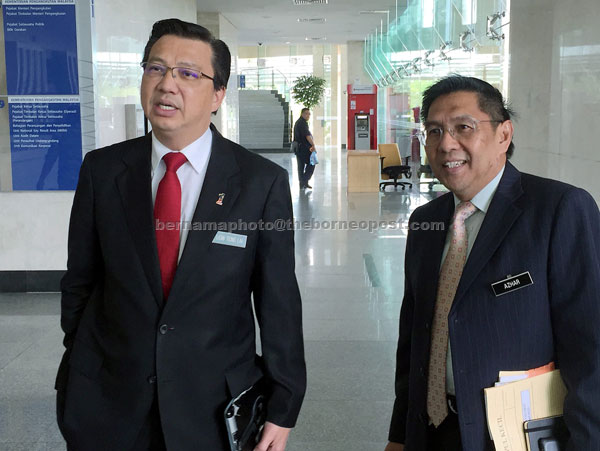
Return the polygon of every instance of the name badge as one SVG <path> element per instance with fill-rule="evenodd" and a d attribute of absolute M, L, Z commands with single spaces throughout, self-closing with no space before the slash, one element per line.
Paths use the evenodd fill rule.
<path fill-rule="evenodd" d="M 491 284 L 492 289 L 494 292 L 495 296 L 500 296 L 508 293 L 525 287 L 534 284 L 529 271 L 528 271 L 515 276 L 511 276 L 505 279 L 495 283 Z"/>
<path fill-rule="evenodd" d="M 212 243 L 230 246 L 242 248 L 246 247 L 247 236 L 242 234 L 228 233 L 229 232 L 218 231 L 213 240 Z"/>

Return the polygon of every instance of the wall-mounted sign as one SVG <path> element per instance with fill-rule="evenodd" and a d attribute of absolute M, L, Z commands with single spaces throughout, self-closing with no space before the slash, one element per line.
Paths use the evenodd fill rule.
<path fill-rule="evenodd" d="M 76 187 L 82 156 L 81 108 L 80 102 L 75 0 L 3 0 L 3 19 L 11 149 L 12 178 L 13 190 L 72 190 Z"/>
<path fill-rule="evenodd" d="M 364 85 L 355 84 L 351 85 L 351 93 L 354 94 L 374 94 L 375 90 L 374 85 Z"/>

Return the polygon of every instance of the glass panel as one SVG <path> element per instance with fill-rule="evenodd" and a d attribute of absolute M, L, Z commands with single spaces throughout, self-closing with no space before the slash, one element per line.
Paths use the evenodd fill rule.
<path fill-rule="evenodd" d="M 403 157 L 410 155 L 414 147 L 411 143 L 416 130 L 420 129 L 418 114 L 422 93 L 432 82 L 450 73 L 456 73 L 478 77 L 486 80 L 503 91 L 507 83 L 507 41 L 510 21 L 505 0 L 408 0 L 406 8 L 390 11 L 389 23 L 385 20 L 378 29 L 365 39 L 364 64 L 365 70 L 379 86 L 378 97 L 378 136 L 380 142 L 398 142 Z M 421 157 L 415 149 L 414 164 L 418 164 Z"/>

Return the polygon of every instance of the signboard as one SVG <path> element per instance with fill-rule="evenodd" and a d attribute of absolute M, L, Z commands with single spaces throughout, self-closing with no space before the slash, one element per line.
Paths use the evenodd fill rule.
<path fill-rule="evenodd" d="M 9 119 L 11 139 L 13 190 L 40 190 L 49 189 L 70 190 L 75 189 L 78 178 L 78 171 L 81 164 L 81 117 L 79 97 L 17 97 L 9 96 Z"/>
<path fill-rule="evenodd" d="M 351 93 L 354 94 L 374 94 L 375 90 L 374 85 L 363 85 L 353 84 L 351 89 Z"/>
<path fill-rule="evenodd" d="M 9 113 L 12 190 L 75 190 L 82 156 L 81 109 L 79 87 L 78 58 L 75 0 L 4 0 L 2 8 L 3 16 L 6 74 Z"/>

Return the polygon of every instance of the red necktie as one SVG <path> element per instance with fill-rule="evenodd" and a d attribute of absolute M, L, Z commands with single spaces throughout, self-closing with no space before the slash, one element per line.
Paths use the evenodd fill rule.
<path fill-rule="evenodd" d="M 163 157 L 167 169 L 158 187 L 154 208 L 155 229 L 164 299 L 167 300 L 173 281 L 177 265 L 179 251 L 181 210 L 181 186 L 176 172 L 187 160 L 184 154 L 177 152 L 170 152 Z"/>

